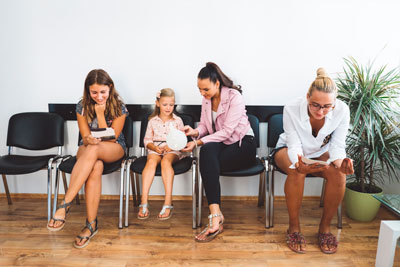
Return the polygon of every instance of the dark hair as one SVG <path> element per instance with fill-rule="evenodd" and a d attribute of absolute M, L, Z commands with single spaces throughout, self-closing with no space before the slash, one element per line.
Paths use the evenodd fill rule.
<path fill-rule="evenodd" d="M 123 103 L 115 89 L 113 81 L 106 71 L 99 69 L 95 69 L 89 72 L 85 80 L 84 87 L 84 91 L 82 99 L 82 105 L 84 109 L 84 115 L 88 122 L 92 122 L 95 116 L 95 112 L 94 107 L 96 103 L 91 97 L 89 87 L 94 84 L 105 85 L 110 88 L 109 96 L 106 102 L 106 107 L 105 114 L 106 118 L 113 119 L 122 115 L 121 105 Z"/>
<path fill-rule="evenodd" d="M 242 93 L 241 86 L 239 85 L 234 85 L 233 81 L 227 76 L 226 76 L 218 66 L 218 65 L 212 62 L 207 62 L 205 67 L 203 67 L 200 71 L 198 75 L 198 79 L 210 79 L 211 82 L 215 83 L 218 81 L 220 82 L 220 86 L 219 90 L 222 86 L 235 89 Z"/>

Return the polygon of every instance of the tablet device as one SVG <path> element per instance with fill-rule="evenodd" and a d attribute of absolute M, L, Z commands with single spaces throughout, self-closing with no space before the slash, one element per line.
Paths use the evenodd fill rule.
<path fill-rule="evenodd" d="M 115 132 L 113 128 L 99 128 L 97 129 L 91 129 L 91 135 L 96 138 L 100 138 L 103 141 L 111 140 L 116 139 L 115 136 Z"/>

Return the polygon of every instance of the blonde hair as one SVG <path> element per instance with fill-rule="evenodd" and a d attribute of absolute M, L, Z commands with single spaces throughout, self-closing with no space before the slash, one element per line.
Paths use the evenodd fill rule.
<path fill-rule="evenodd" d="M 308 91 L 308 96 L 311 96 L 313 91 L 316 90 L 321 92 L 330 93 L 334 93 L 336 97 L 337 93 L 337 89 L 336 85 L 332 79 L 328 76 L 324 68 L 318 68 L 317 71 L 317 76 L 315 80 L 312 83 Z"/>
<path fill-rule="evenodd" d="M 174 97 L 175 99 L 175 94 L 173 90 L 174 89 L 168 88 L 163 88 L 165 89 L 161 89 L 158 93 L 157 91 L 156 100 L 158 101 L 163 97 Z M 160 113 L 160 109 L 156 104 L 155 109 L 151 115 L 149 116 L 149 120 L 154 117 L 159 115 Z"/>

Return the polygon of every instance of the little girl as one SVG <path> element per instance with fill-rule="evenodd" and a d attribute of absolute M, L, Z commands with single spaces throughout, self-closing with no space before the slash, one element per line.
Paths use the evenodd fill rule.
<path fill-rule="evenodd" d="M 155 175 L 157 165 L 161 162 L 161 173 L 165 191 L 165 199 L 163 207 L 157 218 L 160 220 L 166 220 L 170 218 L 172 214 L 172 191 L 174 175 L 172 164 L 182 158 L 182 153 L 178 151 L 174 151 L 169 148 L 166 143 L 166 138 L 171 126 L 177 129 L 182 129 L 184 125 L 182 119 L 174 114 L 175 96 L 173 89 L 167 88 L 158 92 L 156 96 L 156 106 L 154 111 L 150 116 L 144 140 L 144 145 L 148 152 L 146 165 L 142 173 L 142 190 L 141 205 L 139 206 L 138 219 L 147 219 L 150 214 L 148 207 L 148 194 Z"/>

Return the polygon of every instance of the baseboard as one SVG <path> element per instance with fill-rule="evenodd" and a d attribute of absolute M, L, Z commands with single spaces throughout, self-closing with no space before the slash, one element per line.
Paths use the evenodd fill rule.
<path fill-rule="evenodd" d="M 11 193 L 11 199 L 47 199 L 47 194 L 17 193 Z M 259 196 L 221 196 L 221 200 L 226 200 L 247 201 L 257 201 Z M 193 197 L 186 195 L 174 195 L 173 198 L 174 201 L 191 201 Z M 101 200 L 119 200 L 119 195 L 101 195 Z M 149 196 L 149 200 L 164 200 L 164 196 L 160 195 L 153 195 Z M 318 196 L 304 196 L 303 199 L 306 200 L 314 200 L 321 198 Z M 283 196 L 275 196 L 275 200 L 283 200 L 286 198 Z M 0 193 L 0 199 L 6 199 L 6 193 Z M 59 194 L 59 199 L 62 199 L 64 196 L 64 194 Z M 80 199 L 83 199 L 85 197 L 82 195 L 80 195 Z M 133 196 L 130 196 L 131 201 Z"/>

